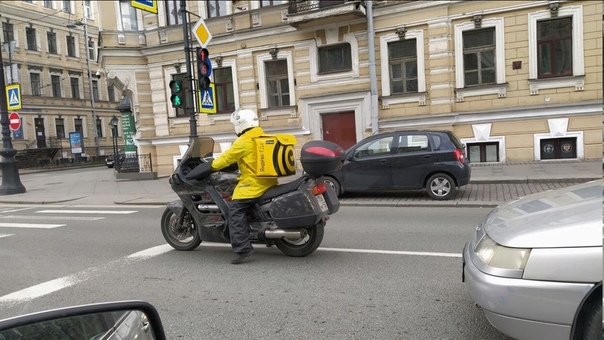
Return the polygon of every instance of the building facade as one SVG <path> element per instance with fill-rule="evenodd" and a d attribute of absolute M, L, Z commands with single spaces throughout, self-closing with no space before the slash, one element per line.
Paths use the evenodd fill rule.
<path fill-rule="evenodd" d="M 55 151 L 38 155 L 41 159 L 49 156 L 53 161 L 73 159 L 77 157 L 102 157 L 112 153 L 112 136 L 109 124 L 111 117 L 121 115 L 115 109 L 121 98 L 121 89 L 108 80 L 97 62 L 100 18 L 97 1 L 49 1 L 32 0 L 28 1 L 0 1 L 0 20 L 2 28 L 2 52 L 6 84 L 21 84 L 21 109 L 17 110 L 21 119 L 21 129 L 12 132 L 14 149 L 20 150 Z M 70 146 L 69 136 L 71 132 L 80 132 L 83 149 L 75 154 Z M 13 52 L 8 54 L 11 43 Z"/>
<path fill-rule="evenodd" d="M 185 1 L 190 30 L 202 17 L 212 37 L 207 47 L 211 61 L 215 113 L 191 115 L 187 110 L 173 108 L 170 101 L 169 81 L 185 77 L 189 67 L 193 77 L 197 77 L 195 32 L 190 31 L 189 66 L 183 38 L 183 13 L 178 0 L 157 0 L 157 14 L 133 8 L 130 0 L 91 2 L 98 6 L 98 62 L 104 82 L 112 84 L 130 99 L 134 125 L 133 140 L 139 153 L 151 154 L 159 176 L 171 174 L 190 137 L 193 123 L 198 134 L 215 138 L 218 152 L 234 140 L 235 135 L 229 121 L 230 113 L 239 108 L 251 108 L 259 113 L 261 126 L 269 133 L 290 133 L 296 135 L 299 149 L 305 141 L 320 139 L 335 141 L 345 148 L 371 134 L 396 129 L 442 129 L 454 131 L 466 146 L 467 155 L 471 163 L 599 159 L 602 151 L 602 1 L 409 1 L 315 0 L 301 1 L 271 0 Z M 193 80 L 188 103 L 205 101 Z"/>

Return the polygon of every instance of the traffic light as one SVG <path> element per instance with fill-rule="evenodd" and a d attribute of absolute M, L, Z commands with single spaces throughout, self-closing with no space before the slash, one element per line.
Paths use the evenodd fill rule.
<path fill-rule="evenodd" d="M 209 51 L 205 48 L 197 48 L 196 52 L 197 58 L 198 75 L 199 89 L 202 90 L 208 90 L 210 87 L 210 82 L 211 84 L 210 78 L 212 70 L 212 65 L 209 56 Z"/>
<path fill-rule="evenodd" d="M 184 78 L 179 79 L 175 79 L 170 81 L 169 85 L 171 92 L 171 96 L 170 98 L 173 108 L 184 108 L 185 104 L 186 94 L 185 96 L 184 86 L 183 82 Z"/>

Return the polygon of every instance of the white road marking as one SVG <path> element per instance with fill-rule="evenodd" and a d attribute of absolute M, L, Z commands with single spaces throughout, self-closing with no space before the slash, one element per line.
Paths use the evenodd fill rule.
<path fill-rule="evenodd" d="M 15 234 L 0 234 L 0 238 L 13 236 Z"/>
<path fill-rule="evenodd" d="M 114 209 L 118 208 L 129 209 L 153 209 L 164 208 L 167 206 L 165 205 L 150 205 L 152 204 L 146 205 L 148 204 L 142 205 L 131 205 L 121 204 L 118 204 L 114 205 L 71 205 L 70 208 L 93 208 Z"/>
<path fill-rule="evenodd" d="M 117 266 L 131 263 L 131 261 L 138 261 L 148 259 L 163 254 L 173 250 L 173 248 L 167 244 L 152 247 L 100 266 L 90 268 L 75 274 L 49 281 L 15 292 L 0 297 L 0 307 L 4 304 L 15 304 L 37 298 L 74 285 L 97 276 L 102 276 L 104 271 L 113 270 Z M 432 256 L 441 257 L 461 257 L 461 254 L 449 253 L 425 252 L 394 251 L 388 250 L 355 249 L 339 248 L 318 248 L 318 250 L 324 251 L 390 255 Z M 231 248 L 231 245 L 227 243 L 217 243 L 205 242 L 200 245 L 207 247 Z"/>
<path fill-rule="evenodd" d="M 10 213 L 22 211 L 29 210 L 31 210 L 31 208 L 27 207 L 29 208 L 10 208 L 0 209 L 0 213 Z"/>
<path fill-rule="evenodd" d="M 87 217 L 65 216 L 28 216 L 10 215 L 4 216 L 0 215 L 0 219 L 13 219 L 36 220 L 61 220 L 84 221 L 92 221 L 105 219 L 105 217 Z"/>
<path fill-rule="evenodd" d="M 70 214 L 123 214 L 132 214 L 137 212 L 138 211 L 116 210 L 98 210 L 100 211 L 92 210 L 39 210 L 41 211 L 36 211 L 36 213 L 47 213 Z"/>
<path fill-rule="evenodd" d="M 65 224 L 37 224 L 17 223 L 0 223 L 0 227 L 13 228 L 25 228 L 44 229 L 48 229 L 62 227 L 67 225 Z"/>

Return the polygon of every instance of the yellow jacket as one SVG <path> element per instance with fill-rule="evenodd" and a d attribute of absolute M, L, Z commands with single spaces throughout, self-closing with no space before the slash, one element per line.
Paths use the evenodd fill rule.
<path fill-rule="evenodd" d="M 232 199 L 249 199 L 259 197 L 268 189 L 278 184 L 278 178 L 264 178 L 255 176 L 257 157 L 254 138 L 265 134 L 261 127 L 254 127 L 237 138 L 229 149 L 213 160 L 211 167 L 215 171 L 220 170 L 236 162 L 241 173 L 238 179 L 238 183 L 234 191 Z"/>

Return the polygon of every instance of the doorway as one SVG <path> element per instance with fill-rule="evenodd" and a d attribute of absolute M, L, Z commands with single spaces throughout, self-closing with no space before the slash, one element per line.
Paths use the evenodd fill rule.
<path fill-rule="evenodd" d="M 44 124 L 44 118 L 35 118 L 34 121 L 36 138 L 37 144 L 37 148 L 45 148 L 47 147 L 46 140 Z"/>
<path fill-rule="evenodd" d="M 344 149 L 347 149 L 356 143 L 355 111 L 347 111 L 343 112 L 340 112 L 324 114 L 321 115 L 322 120 L 323 140 L 331 141 L 339 145 Z"/>

